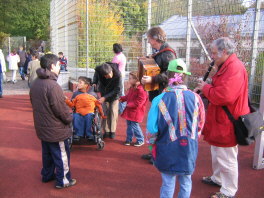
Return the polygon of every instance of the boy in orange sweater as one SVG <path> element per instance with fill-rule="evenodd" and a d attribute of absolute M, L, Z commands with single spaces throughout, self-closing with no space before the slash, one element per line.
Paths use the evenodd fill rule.
<path fill-rule="evenodd" d="M 106 118 L 104 115 L 102 107 L 99 101 L 92 95 L 87 93 L 87 90 L 89 90 L 91 82 L 91 79 L 83 76 L 78 77 L 78 86 L 77 84 L 78 91 L 74 92 L 73 96 L 72 96 L 71 100 L 69 99 L 65 96 L 66 100 L 65 101 L 68 106 L 74 109 L 73 119 L 74 137 L 75 140 L 78 140 L 85 135 L 89 139 L 93 139 L 92 131 L 91 129 L 92 125 L 92 121 L 94 113 L 95 107 L 98 107 L 99 113 L 103 119 Z"/>

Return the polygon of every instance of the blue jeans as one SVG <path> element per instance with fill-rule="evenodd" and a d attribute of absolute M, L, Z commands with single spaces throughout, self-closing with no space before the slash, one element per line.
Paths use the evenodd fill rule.
<path fill-rule="evenodd" d="M 176 177 L 178 178 L 180 186 L 180 190 L 178 194 L 178 198 L 189 198 L 191 193 L 192 185 L 191 175 L 175 175 L 171 174 L 161 173 L 162 179 L 162 185 L 160 191 L 160 198 L 173 198 L 175 187 L 176 181 Z"/>
<path fill-rule="evenodd" d="M 94 114 L 92 113 L 88 114 L 84 116 L 78 113 L 74 113 L 73 116 L 73 126 L 75 134 L 76 135 L 82 137 L 85 135 L 87 136 L 85 137 L 91 137 L 93 136 L 92 131 L 92 122 Z"/>
<path fill-rule="evenodd" d="M 137 140 L 137 142 L 144 142 L 144 136 L 138 122 L 131 121 L 127 120 L 127 132 L 126 130 L 127 136 L 126 141 L 128 142 L 132 142 L 133 135 L 134 136 L 135 136 Z"/>
<path fill-rule="evenodd" d="M 0 96 L 2 96 L 3 92 L 3 73 L 0 73 Z M 1 65 L 0 64 L 0 66 L 1 66 Z"/>
<path fill-rule="evenodd" d="M 23 75 L 23 78 L 25 74 L 24 73 L 24 67 L 19 67 L 19 72 L 22 78 Z"/>

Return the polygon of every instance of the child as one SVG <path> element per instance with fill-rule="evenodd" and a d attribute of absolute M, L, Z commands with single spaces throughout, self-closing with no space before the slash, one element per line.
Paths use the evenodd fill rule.
<path fill-rule="evenodd" d="M 105 118 L 102 108 L 101 104 L 97 100 L 95 97 L 87 93 L 87 91 L 90 87 L 91 81 L 91 79 L 86 77 L 80 76 L 78 79 L 78 86 L 77 84 L 78 91 L 74 92 L 72 99 L 70 101 L 66 96 L 66 103 L 69 107 L 74 108 L 73 123 L 74 133 L 75 131 L 74 138 L 76 140 L 78 140 L 85 135 L 89 139 L 93 139 L 92 130 L 91 132 L 92 120 L 92 115 L 93 117 L 95 107 L 98 107 L 99 111 L 100 114 L 102 118 Z"/>
<path fill-rule="evenodd" d="M 134 71 L 129 73 L 129 82 L 131 86 L 128 92 L 125 96 L 120 97 L 120 101 L 122 102 L 126 101 L 127 103 L 126 107 L 124 111 L 121 115 L 121 117 L 125 118 L 127 121 L 127 132 L 126 130 L 127 135 L 126 140 L 124 144 L 127 145 L 131 145 L 132 139 L 135 135 L 137 142 L 133 145 L 137 147 L 144 145 L 144 137 L 141 129 L 138 123 L 143 121 L 144 115 L 146 109 L 146 105 L 148 100 L 147 92 L 143 89 L 143 87 L 140 83 L 137 74 L 138 73 Z"/>
<path fill-rule="evenodd" d="M 41 67 L 40 64 L 40 62 L 38 58 L 38 52 L 36 51 L 35 50 L 32 54 L 32 62 L 31 60 L 28 64 L 27 74 L 28 72 L 28 86 L 31 87 L 32 85 L 32 84 L 37 77 L 37 75 L 36 70 Z"/>
<path fill-rule="evenodd" d="M 60 63 L 61 71 L 67 71 L 67 59 L 63 54 L 63 52 L 59 52 L 58 54 Z"/>
<path fill-rule="evenodd" d="M 154 98 L 148 115 L 147 128 L 150 133 L 155 137 L 153 142 L 152 153 L 154 161 L 154 164 L 161 173 L 162 179 L 162 184 L 160 192 L 160 198 L 172 198 L 174 193 L 176 178 L 179 180 L 180 186 L 178 197 L 190 197 L 192 185 L 191 175 L 193 174 L 198 151 L 198 137 L 204 124 L 204 118 L 205 116 L 203 103 L 199 95 L 187 89 L 187 86 L 183 84 L 186 75 L 192 75 L 187 70 L 185 63 L 180 59 L 176 59 L 169 62 L 168 70 L 169 85 L 161 94 Z"/>

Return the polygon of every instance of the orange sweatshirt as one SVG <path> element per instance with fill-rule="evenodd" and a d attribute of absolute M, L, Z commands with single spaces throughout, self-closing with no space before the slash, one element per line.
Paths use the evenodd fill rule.
<path fill-rule="evenodd" d="M 66 101 L 65 101 L 68 106 L 72 108 L 75 107 L 76 109 L 76 113 L 78 113 L 84 116 L 90 113 L 94 113 L 94 110 L 96 106 L 98 107 L 100 115 L 102 116 L 104 115 L 103 112 L 102 107 L 99 101 L 93 96 L 89 94 L 85 93 L 77 95 L 72 101 L 70 99 L 66 99 Z"/>

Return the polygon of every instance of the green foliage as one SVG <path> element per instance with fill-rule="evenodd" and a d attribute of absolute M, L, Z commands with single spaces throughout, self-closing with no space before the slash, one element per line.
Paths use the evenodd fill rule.
<path fill-rule="evenodd" d="M 3 32 L 0 32 L 0 48 L 2 49 L 3 48 L 3 44 L 6 37 L 10 37 L 8 36 L 10 35 Z"/>
<path fill-rule="evenodd" d="M 25 36 L 29 39 L 38 39 L 47 40 L 49 37 L 49 30 L 50 0 L 33 0 L 35 1 L 25 0 L 16 1 L 10 0 L 1 0 L 0 5 L 0 23 L 1 31 L 8 33 L 12 36 Z"/>

